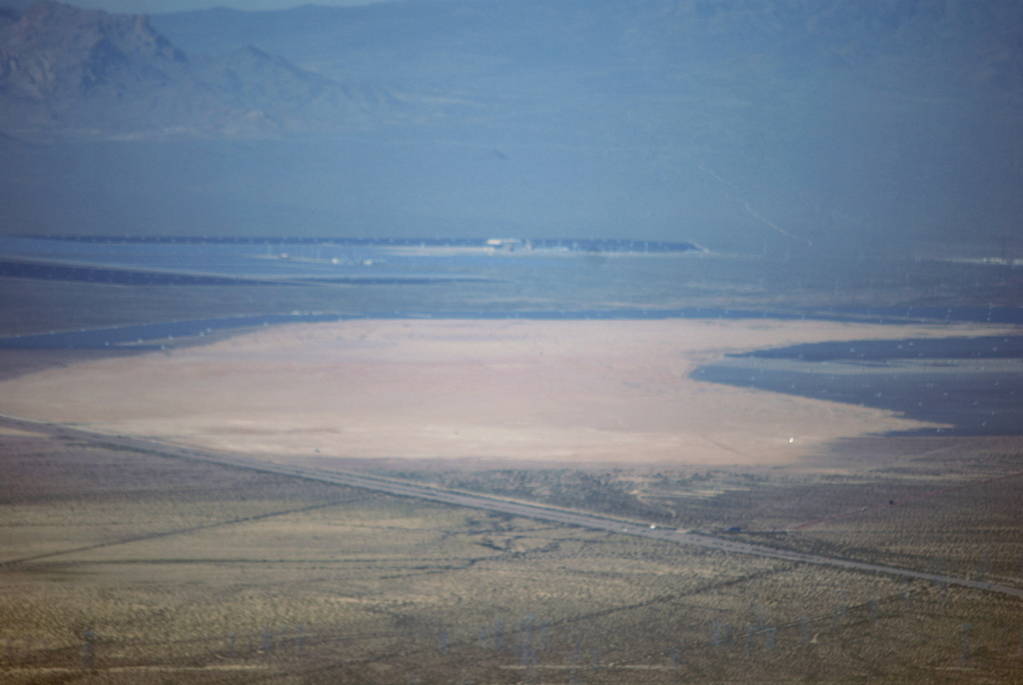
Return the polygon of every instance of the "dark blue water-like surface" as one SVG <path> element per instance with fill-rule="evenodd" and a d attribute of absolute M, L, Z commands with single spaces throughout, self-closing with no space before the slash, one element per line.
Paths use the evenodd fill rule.
<path fill-rule="evenodd" d="M 897 340 L 868 340 L 807 344 L 751 352 L 731 357 L 695 370 L 693 379 L 889 410 L 907 418 L 949 426 L 913 431 L 918 434 L 986 435 L 1023 435 L 1023 335 Z"/>
<path fill-rule="evenodd" d="M 766 349 L 730 355 L 737 358 L 780 359 L 813 362 L 845 360 L 884 361 L 923 359 L 1023 359 L 1023 335 L 1017 336 L 950 337 L 944 338 L 919 338 L 892 340 L 868 340 L 809 343 L 777 348 Z"/>
<path fill-rule="evenodd" d="M 85 244 L 188 245 L 260 245 L 269 244 L 295 246 L 390 247 L 486 247 L 491 243 L 486 238 L 428 237 L 376 237 L 370 238 L 323 236 L 177 236 L 62 234 L 63 235 L 23 237 L 30 240 Z M 703 249 L 691 242 L 605 238 L 528 238 L 519 241 L 521 247 L 527 243 L 534 249 L 560 249 L 569 251 L 602 252 L 628 252 L 661 253 L 698 251 Z"/>
<path fill-rule="evenodd" d="M 49 280 L 78 280 L 139 286 L 317 285 L 408 286 L 451 284 L 457 289 L 446 298 L 401 300 L 391 311 L 372 306 L 373 299 L 351 300 L 351 313 L 317 312 L 193 319 L 0 338 L 0 349 L 101 349 L 152 350 L 220 331 L 302 322 L 325 322 L 359 318 L 517 319 L 538 320 L 746 319 L 848 321 L 889 324 L 959 322 L 1023 324 L 1023 307 L 851 307 L 763 310 L 712 307 L 646 308 L 630 303 L 654 301 L 666 282 L 686 277 L 687 258 L 662 260 L 624 253 L 609 261 L 578 253 L 582 250 L 618 249 L 655 252 L 661 248 L 635 245 L 537 245 L 554 251 L 542 256 L 488 254 L 485 250 L 417 252 L 419 246 L 481 247 L 480 241 L 317 241 L 313 240 L 133 241 L 107 239 L 49 240 L 0 237 L 0 275 Z M 989 336 L 978 338 L 921 339 L 819 343 L 751 352 L 703 367 L 693 374 L 697 379 L 881 408 L 912 418 L 950 425 L 952 432 L 974 434 L 1023 434 L 1023 336 Z M 526 309 L 511 298 L 481 309 L 469 303 L 478 283 L 525 283 L 542 276 L 543 288 L 563 289 L 565 293 L 532 292 L 550 297 L 544 308 Z M 624 302 L 609 308 L 557 307 L 556 301 L 572 302 L 573 286 L 580 284 Z M 665 245 L 668 254 L 677 246 Z"/>
<path fill-rule="evenodd" d="M 421 276 L 450 276 L 449 270 L 468 267 L 470 263 L 441 258 L 426 261 L 413 255 L 394 254 L 377 245 L 291 245 L 284 243 L 170 243 L 162 244 L 123 242 L 119 243 L 66 241 L 0 237 L 0 253 L 8 265 L 39 263 L 51 266 L 52 276 L 40 271 L 34 274 L 11 273 L 2 275 L 43 278 L 60 278 L 60 268 L 91 269 L 102 276 L 86 279 L 108 283 L 122 270 L 132 270 L 141 273 L 150 272 L 151 276 L 136 278 L 130 283 L 158 285 L 176 284 L 166 279 L 166 273 L 187 269 L 188 273 L 231 278 L 260 279 L 290 279 Z M 175 283 L 187 285 L 199 284 L 183 279 Z"/>
<path fill-rule="evenodd" d="M 946 425 L 950 427 L 917 431 L 923 434 L 996 435 L 1023 435 L 1023 336 L 989 336 L 927 340 L 855 341 L 792 346 L 737 355 L 694 371 L 694 379 L 890 410 L 908 418 Z M 327 313 L 306 313 L 202 319 L 0 338 L 0 349 L 111 349 L 154 350 L 172 343 L 171 339 L 201 336 L 220 331 L 293 323 L 313 323 L 368 318 L 398 319 L 417 318 L 461 319 L 612 320 L 688 318 L 749 318 L 760 313 L 737 310 L 692 309 L 635 311 L 609 310 L 512 312 L 383 312 L 344 316 Z M 778 315 L 783 318 L 798 318 L 794 315 Z"/>
<path fill-rule="evenodd" d="M 294 275 L 290 278 L 237 276 L 174 271 L 142 270 L 124 267 L 99 267 L 89 265 L 0 259 L 0 277 L 26 278 L 44 280 L 139 286 L 286 286 L 315 284 L 374 285 L 395 285 L 402 286 L 437 285 L 467 282 L 484 282 L 491 279 L 468 276 L 369 275 L 365 273 L 346 275 L 314 276 Z"/>
<path fill-rule="evenodd" d="M 63 281 L 126 285 L 183 285 L 187 286 L 278 285 L 288 285 L 293 282 L 277 282 L 212 274 L 166 272 L 119 267 L 113 268 L 87 265 L 0 259 L 0 277 L 24 278 L 53 281 Z"/>
<path fill-rule="evenodd" d="M 0 236 L 0 255 L 8 259 L 66 262 L 98 268 L 109 267 L 143 270 L 179 270 L 224 276 L 307 279 L 364 276 L 386 277 L 401 276 L 437 277 L 455 272 L 474 273 L 483 268 L 515 269 L 522 266 L 522 259 L 506 259 L 484 250 L 446 253 L 440 249 L 423 255 L 416 248 L 485 248 L 487 243 L 480 239 L 402 239 L 228 238 L 159 238 L 137 239 L 102 236 L 84 236 L 54 239 Z M 535 240 L 530 245 L 548 256 L 560 254 L 568 257 L 586 254 L 682 254 L 699 251 L 693 244 L 649 241 L 593 240 Z M 544 267 L 556 269 L 565 265 L 547 258 Z"/>
<path fill-rule="evenodd" d="M 881 323 L 889 323 L 900 318 L 905 321 L 929 321 L 950 323 L 961 322 L 1023 324 L 1023 307 L 969 306 L 947 307 L 925 306 L 856 306 L 838 306 L 829 308 L 827 312 L 835 317 L 854 317 L 860 321 L 866 322 L 875 321 Z"/>

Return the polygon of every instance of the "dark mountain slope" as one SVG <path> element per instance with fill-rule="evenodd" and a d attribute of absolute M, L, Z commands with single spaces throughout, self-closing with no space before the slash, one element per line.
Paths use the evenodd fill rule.
<path fill-rule="evenodd" d="M 141 84 L 167 84 L 180 73 L 186 56 L 153 30 L 145 17 L 118 15 L 84 11 L 54 2 L 41 2 L 34 5 L 6 27 L 2 35 L 3 57 L 2 70 L 4 90 L 12 95 L 34 100 L 65 100 L 104 89 L 117 93 Z"/>
<path fill-rule="evenodd" d="M 386 118 L 387 98 L 368 88 L 355 89 L 296 67 L 284 59 L 249 47 L 223 57 L 191 59 L 154 29 L 145 16 L 112 15 L 47 1 L 36 3 L 22 13 L 8 12 L 8 21 L 0 27 L 0 127 L 18 136 L 94 137 L 271 136 L 286 132 L 305 132 L 311 129 L 351 130 L 365 125 L 370 115 Z"/>

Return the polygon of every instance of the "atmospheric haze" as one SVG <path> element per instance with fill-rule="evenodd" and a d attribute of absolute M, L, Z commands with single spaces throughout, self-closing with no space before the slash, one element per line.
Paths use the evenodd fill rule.
<path fill-rule="evenodd" d="M 696 241 L 713 249 L 755 253 L 922 254 L 942 243 L 950 252 L 1000 254 L 1016 249 L 1015 227 L 1020 208 L 1021 7 L 1011 0 L 945 3 L 766 0 L 751 2 L 510 2 L 447 0 L 345 8 L 308 6 L 275 12 L 212 10 L 155 15 L 149 22 L 77 10 L 50 2 L 0 16 L 0 132 L 9 168 L 0 188 L 7 233 L 263 235 L 621 237 Z"/>
<path fill-rule="evenodd" d="M 15 683 L 488 683 L 871 682 L 996 683 L 1021 682 L 1023 390 L 1023 256 L 1017 236 L 1023 201 L 1023 2 L 1012 0 L 399 0 L 354 6 L 113 14 L 50 1 L 0 0 L 0 479 L 0 681 Z M 136 10 L 172 8 L 156 1 L 129 5 Z"/>

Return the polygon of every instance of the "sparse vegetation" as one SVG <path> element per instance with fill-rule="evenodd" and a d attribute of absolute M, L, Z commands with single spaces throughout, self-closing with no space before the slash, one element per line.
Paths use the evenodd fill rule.
<path fill-rule="evenodd" d="M 15 683 L 422 683 L 645 683 L 778 681 L 986 683 L 1018 681 L 1023 670 L 1023 636 L 1017 600 L 983 592 L 716 552 L 451 507 L 124 449 L 102 438 L 91 440 L 0 427 L 0 521 L 4 542 L 0 568 L 0 681 Z M 340 468 L 367 468 L 450 487 L 588 510 L 750 542 L 1023 586 L 1023 557 L 1017 499 L 1021 454 L 1019 438 L 861 437 L 785 465 L 600 466 L 452 466 L 441 461 L 332 461 Z M 100 285 L 69 286 L 10 281 L 0 326 L 8 333 L 55 329 L 58 321 L 84 326 L 170 319 L 183 313 L 181 291 L 165 287 L 126 292 Z M 209 315 L 346 307 L 359 297 L 360 308 L 419 309 L 425 297 L 410 290 L 265 289 L 189 290 L 192 306 Z M 691 277 L 709 288 L 677 293 L 677 302 L 736 302 L 768 308 L 796 276 L 772 271 L 764 289 L 732 297 L 705 264 L 693 262 Z M 613 294 L 618 302 L 644 303 L 642 288 L 626 293 L 608 275 L 619 268 L 609 259 L 567 306 L 589 306 Z M 106 353 L 4 351 L 2 373 L 9 377 Z M 537 284 L 487 284 L 465 308 L 500 297 L 542 308 L 560 304 Z M 816 280 L 794 297 L 805 305 L 821 301 L 822 266 Z M 458 292 L 431 289 L 428 305 L 458 302 Z M 327 469 L 326 454 L 308 460 Z"/>
<path fill-rule="evenodd" d="M 522 682 L 663 683 L 746 680 L 750 672 L 771 680 L 894 682 L 1009 682 L 1019 674 L 1018 601 L 974 591 L 711 552 L 625 536 L 582 530 L 205 464 L 40 435 L 0 435 L 3 473 L 0 506 L 5 528 L 0 669 L 5 682 L 171 682 L 380 683 Z M 678 494 L 691 521 L 748 520 L 741 536 L 763 542 L 763 523 L 795 522 L 787 501 L 801 491 L 805 517 L 823 500 L 859 506 L 865 479 L 903 481 L 912 477 L 849 472 L 844 480 L 782 469 L 729 470 L 503 470 L 429 475 L 445 484 L 568 505 L 580 492 L 607 493 L 588 503 L 591 509 L 660 511 L 644 500 Z M 912 539 L 919 563 L 962 572 L 951 560 L 969 540 L 947 540 L 928 531 L 988 529 L 990 534 L 972 541 L 973 551 L 991 555 L 1019 538 L 1007 479 L 1002 500 L 989 490 L 959 489 L 962 498 L 987 500 L 987 507 L 923 506 L 899 526 L 880 529 L 868 513 L 841 519 L 842 525 L 771 537 L 769 543 L 900 562 L 907 558 L 884 549 L 892 540 Z M 981 488 L 988 465 L 977 463 L 964 482 Z M 1021 582 L 1020 572 L 1003 565 L 996 570 L 1001 581 Z M 745 500 L 729 493 L 732 486 L 744 488 Z"/>

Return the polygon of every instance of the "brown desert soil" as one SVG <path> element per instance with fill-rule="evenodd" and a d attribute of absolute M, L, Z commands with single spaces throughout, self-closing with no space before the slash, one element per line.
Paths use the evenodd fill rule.
<path fill-rule="evenodd" d="M 779 464 L 810 456 L 837 439 L 927 426 L 880 410 L 699 382 L 687 377 L 694 368 L 731 352 L 817 341 L 994 334 L 1002 329 L 968 326 L 889 326 L 825 322 L 729 321 L 569 321 L 362 320 L 337 323 L 282 326 L 198 346 L 113 358 L 93 359 L 0 379 L 0 413 L 37 420 L 75 423 L 96 431 L 140 435 L 176 443 L 283 459 L 302 457 L 365 459 L 451 459 L 559 464 Z"/>

